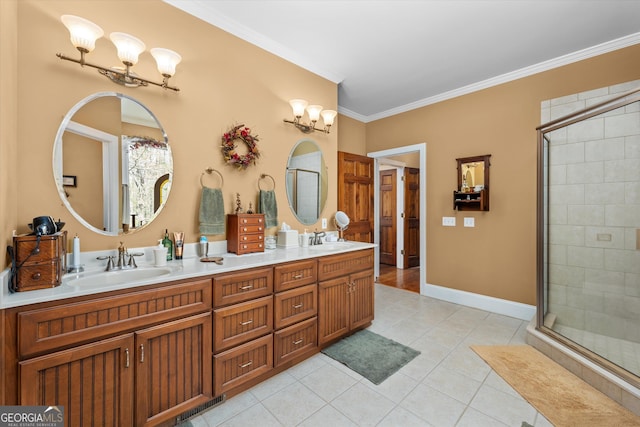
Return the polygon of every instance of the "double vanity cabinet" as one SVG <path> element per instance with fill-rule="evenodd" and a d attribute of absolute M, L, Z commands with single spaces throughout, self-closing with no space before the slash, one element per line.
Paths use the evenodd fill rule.
<path fill-rule="evenodd" d="M 336 340 L 372 323 L 374 311 L 373 249 L 369 247 L 338 254 L 308 257 L 150 285 L 10 308 L 1 311 L 4 336 L 2 405 L 64 405 L 66 426 L 94 425 L 172 425 L 184 415 L 209 406 L 223 396 L 232 396 L 309 357 Z"/>

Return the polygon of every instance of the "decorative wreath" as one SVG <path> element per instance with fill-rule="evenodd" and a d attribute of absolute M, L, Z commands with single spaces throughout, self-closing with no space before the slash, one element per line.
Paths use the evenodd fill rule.
<path fill-rule="evenodd" d="M 239 169 L 244 170 L 250 165 L 255 164 L 256 159 L 260 157 L 260 153 L 257 144 L 259 140 L 257 135 L 251 136 L 251 130 L 243 124 L 239 124 L 223 134 L 221 140 L 222 140 L 221 149 L 226 163 L 235 166 Z M 247 154 L 239 154 L 236 150 L 237 145 L 236 142 L 238 140 L 244 142 L 248 149 Z"/>

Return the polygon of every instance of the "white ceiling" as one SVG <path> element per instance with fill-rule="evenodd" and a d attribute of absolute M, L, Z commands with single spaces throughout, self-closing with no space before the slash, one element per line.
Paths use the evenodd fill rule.
<path fill-rule="evenodd" d="M 345 0 L 164 0 L 170 4 L 323 77 L 339 84 L 338 100 L 340 113 L 365 122 L 385 117 L 634 44 L 640 43 L 640 0 L 391 0 L 385 1 Z"/>

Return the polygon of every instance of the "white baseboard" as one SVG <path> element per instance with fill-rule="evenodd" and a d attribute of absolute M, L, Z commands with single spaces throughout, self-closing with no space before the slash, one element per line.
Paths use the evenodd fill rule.
<path fill-rule="evenodd" d="M 454 289 L 428 284 L 424 284 L 421 288 L 421 294 L 427 296 L 438 299 L 491 312 L 516 318 L 527 321 L 531 320 L 535 316 L 536 310 L 535 306 L 492 297 Z"/>

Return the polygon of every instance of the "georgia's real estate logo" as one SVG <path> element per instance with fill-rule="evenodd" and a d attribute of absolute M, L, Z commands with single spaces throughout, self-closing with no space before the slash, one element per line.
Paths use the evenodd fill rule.
<path fill-rule="evenodd" d="M 64 408 L 61 406 L 0 406 L 0 427 L 64 427 Z"/>

